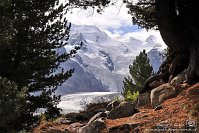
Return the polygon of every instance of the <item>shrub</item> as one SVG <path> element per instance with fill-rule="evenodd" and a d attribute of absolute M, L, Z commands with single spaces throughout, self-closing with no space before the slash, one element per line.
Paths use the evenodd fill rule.
<path fill-rule="evenodd" d="M 139 95 L 139 91 L 136 91 L 132 93 L 131 92 L 129 89 L 127 92 L 127 95 L 125 99 L 127 101 L 135 101 Z"/>

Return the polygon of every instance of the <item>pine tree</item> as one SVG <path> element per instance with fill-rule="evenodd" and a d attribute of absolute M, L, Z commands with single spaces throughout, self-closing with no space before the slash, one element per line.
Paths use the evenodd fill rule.
<path fill-rule="evenodd" d="M 124 79 L 123 84 L 124 84 L 123 91 L 122 93 L 124 97 L 127 97 L 128 92 L 130 91 L 131 93 L 132 94 L 136 92 L 141 90 L 144 86 L 145 80 L 151 76 L 153 72 L 153 68 L 152 67 L 149 63 L 149 59 L 148 58 L 145 50 L 143 50 L 136 58 L 133 62 L 133 64 L 129 66 L 129 72 L 131 76 Z"/>
<path fill-rule="evenodd" d="M 132 4 L 132 2 L 128 1 L 126 1 L 127 7 L 129 10 L 129 12 L 128 12 L 132 17 L 133 24 L 135 24 L 141 27 L 141 28 L 152 29 L 152 28 L 156 29 L 157 27 L 157 22 L 155 4 L 155 0 L 138 0 L 136 4 Z"/>
<path fill-rule="evenodd" d="M 142 53 L 141 51 L 140 53 L 133 62 L 133 64 L 129 66 L 130 71 L 129 71 L 137 87 L 138 86 L 140 88 L 142 88 L 144 85 L 145 80 L 151 76 L 152 74 L 153 69 L 149 62 L 149 59 L 148 58 L 145 50 L 144 49 Z"/>
<path fill-rule="evenodd" d="M 122 95 L 125 96 L 127 95 L 127 90 L 128 90 L 132 93 L 139 90 L 135 84 L 134 83 L 133 79 L 129 76 L 127 77 L 125 77 L 123 83 L 123 90 Z"/>
<path fill-rule="evenodd" d="M 15 129 L 10 128 L 10 124 L 12 124 L 11 122 L 19 117 L 22 112 L 26 110 L 23 107 L 24 103 L 25 104 L 27 96 L 26 94 L 27 89 L 26 87 L 20 88 L 18 87 L 16 83 L 8 80 L 8 79 L 0 77 L 0 119 L 0 131 L 1 133 L 6 132 L 10 132 L 14 130 Z"/>
<path fill-rule="evenodd" d="M 68 5 L 59 4 L 59 0 L 1 0 L 0 3 L 0 76 L 5 77 L 10 80 L 16 82 L 19 88 L 26 86 L 28 87 L 26 104 L 22 106 L 26 109 L 13 123 L 14 127 L 19 130 L 29 128 L 35 125 L 37 121 L 37 117 L 32 115 L 36 110 L 40 108 L 47 108 L 46 115 L 47 113 L 48 118 L 55 117 L 59 115 L 59 110 L 56 106 L 60 100 L 60 97 L 53 94 L 56 89 L 60 85 L 72 75 L 73 70 L 69 70 L 67 71 L 59 67 L 60 63 L 65 61 L 73 55 L 79 47 L 75 47 L 70 53 L 66 53 L 61 55 L 55 52 L 56 50 L 66 45 L 69 35 L 70 24 L 63 18 L 64 7 Z"/>

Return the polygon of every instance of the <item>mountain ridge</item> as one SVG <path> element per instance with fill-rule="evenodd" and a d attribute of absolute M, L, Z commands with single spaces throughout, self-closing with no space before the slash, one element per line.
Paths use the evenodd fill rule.
<path fill-rule="evenodd" d="M 108 91 L 121 92 L 123 85 L 122 80 L 123 82 L 124 77 L 129 75 L 129 70 L 128 68 L 131 63 L 132 65 L 133 60 L 139 53 L 141 51 L 145 48 L 148 52 L 153 49 L 153 52 L 149 52 L 149 58 L 152 58 L 153 55 L 158 56 L 158 52 L 160 55 L 163 50 L 160 45 L 157 41 L 155 36 L 151 35 L 144 40 L 140 40 L 134 37 L 130 37 L 129 40 L 123 41 L 110 38 L 104 31 L 99 30 L 96 26 L 90 25 L 76 25 L 72 24 L 70 33 L 70 37 L 68 41 L 69 45 L 67 45 L 63 48 L 67 52 L 75 46 L 82 44 L 81 48 L 73 58 L 69 59 L 69 61 L 62 63 L 61 66 L 64 67 L 64 70 L 75 69 L 73 76 L 68 80 L 64 82 L 62 86 L 58 87 L 56 94 L 63 95 L 68 93 L 79 92 Z M 153 61 L 151 61 L 152 66 L 157 70 L 162 61 L 161 57 L 153 57 Z"/>

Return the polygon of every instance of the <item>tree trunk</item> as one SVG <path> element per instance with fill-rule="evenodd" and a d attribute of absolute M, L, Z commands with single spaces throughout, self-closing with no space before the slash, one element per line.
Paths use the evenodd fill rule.
<path fill-rule="evenodd" d="M 198 45 L 199 43 L 195 43 L 197 44 L 191 46 L 190 51 L 191 51 L 190 56 L 190 60 L 188 68 L 188 71 L 187 75 L 186 80 L 185 82 L 190 83 L 195 83 L 199 81 L 199 45 Z"/>
<path fill-rule="evenodd" d="M 199 10 L 198 5 L 197 5 L 195 0 L 156 0 L 155 8 L 156 8 L 157 25 L 163 40 L 168 47 L 173 51 L 174 51 L 175 55 L 173 59 L 167 63 L 169 65 L 169 69 L 167 71 L 169 76 L 169 80 L 165 82 L 170 82 L 174 76 L 175 77 L 178 74 L 184 71 L 184 69 L 187 69 L 186 78 L 185 82 L 190 83 L 194 83 L 199 81 L 199 21 L 197 18 L 199 15 Z M 141 92 L 145 92 L 149 88 L 149 84 L 155 80 L 162 75 L 161 74 L 150 78 L 146 80 L 145 85 L 145 86 L 141 91 Z"/>
<path fill-rule="evenodd" d="M 187 78 L 186 81 L 189 82 L 197 82 L 199 79 L 199 36 L 198 38 L 199 33 L 198 22 L 196 22 L 195 18 L 198 14 L 197 7 L 192 3 L 194 2 L 175 0 L 157 0 L 156 11 L 157 9 L 157 17 L 159 30 L 162 37 L 167 46 L 172 49 L 176 52 L 176 54 L 175 58 L 171 64 L 169 72 L 173 76 L 181 72 L 185 69 L 188 68 Z M 180 71 L 178 70 L 181 69 Z"/>
<path fill-rule="evenodd" d="M 186 82 L 191 83 L 195 83 L 199 81 L 199 20 L 195 18 L 199 16 L 199 9 L 197 4 L 193 0 L 187 1 L 182 1 L 178 0 L 180 4 L 179 12 L 183 12 L 181 14 L 181 20 L 187 28 L 189 32 L 189 45 L 190 57 Z M 185 5 L 187 6 L 182 6 Z"/>

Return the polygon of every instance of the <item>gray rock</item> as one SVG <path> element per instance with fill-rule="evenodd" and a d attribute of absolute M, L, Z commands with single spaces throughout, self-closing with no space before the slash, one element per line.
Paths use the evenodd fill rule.
<path fill-rule="evenodd" d="M 64 116 L 57 119 L 56 122 L 58 123 L 65 124 L 69 124 L 84 120 L 88 120 L 88 116 L 86 114 L 82 113 L 69 113 L 65 115 Z"/>
<path fill-rule="evenodd" d="M 162 104 L 165 100 L 175 97 L 178 93 L 176 90 L 171 84 L 167 83 L 168 84 L 164 84 L 156 88 L 151 91 L 151 104 L 153 108 L 157 107 L 157 106 Z"/>
<path fill-rule="evenodd" d="M 102 131 L 106 128 L 105 119 L 106 118 L 98 117 L 100 118 L 95 117 L 95 118 L 92 119 L 91 117 L 91 120 L 83 127 L 79 128 L 78 133 L 102 133 Z"/>
<path fill-rule="evenodd" d="M 120 105 L 113 109 L 109 112 L 107 118 L 110 119 L 115 119 L 127 117 L 133 115 L 135 112 L 135 103 L 131 102 L 122 102 L 124 103 L 120 103 Z"/>
<path fill-rule="evenodd" d="M 65 118 L 61 117 L 62 118 L 58 118 L 56 121 L 56 123 L 63 124 L 69 124 L 73 123 L 77 121 L 76 119 Z"/>
<path fill-rule="evenodd" d="M 137 108 L 138 108 L 145 105 L 150 104 L 150 94 L 148 93 L 143 93 L 139 95 L 137 99 L 136 109 Z"/>
<path fill-rule="evenodd" d="M 80 128 L 86 125 L 86 123 L 81 123 L 77 122 L 77 123 L 70 124 L 69 128 L 68 128 L 70 132 L 75 133 L 77 133 L 79 129 Z"/>
<path fill-rule="evenodd" d="M 107 105 L 107 110 L 110 111 L 120 105 L 120 102 L 118 101 L 114 101 L 110 103 Z"/>

